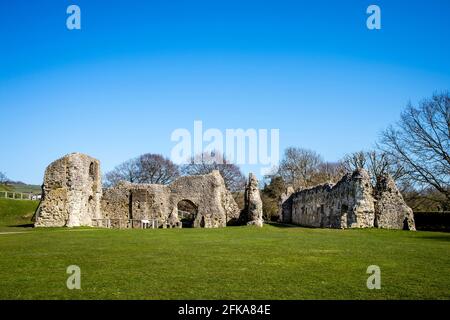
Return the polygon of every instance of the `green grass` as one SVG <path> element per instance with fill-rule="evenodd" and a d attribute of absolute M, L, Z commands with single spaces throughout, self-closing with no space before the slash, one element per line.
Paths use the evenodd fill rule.
<path fill-rule="evenodd" d="M 232 227 L 221 229 L 116 230 L 94 229 L 31 229 L 9 228 L 9 231 L 28 230 L 22 233 L 0 235 L 0 299 L 450 299 L 450 234 L 438 233 L 377 230 L 342 230 L 291 228 L 270 225 L 261 229 L 249 227 Z M 371 291 L 366 288 L 366 270 L 369 265 L 377 265 L 381 267 L 382 290 Z M 82 271 L 81 290 L 71 291 L 66 288 L 66 268 L 70 265 L 78 265 Z M 1 225 L 9 225 L 13 222 L 12 213 L 5 214 L 3 203 L 0 209 Z M 19 209 L 13 209 L 20 216 Z"/>
<path fill-rule="evenodd" d="M 30 229 L 24 229 L 24 226 L 32 224 L 31 219 L 39 203 L 38 201 L 16 200 L 8 199 L 4 199 L 0 198 L 0 232 L 7 231 L 21 231 Z"/>

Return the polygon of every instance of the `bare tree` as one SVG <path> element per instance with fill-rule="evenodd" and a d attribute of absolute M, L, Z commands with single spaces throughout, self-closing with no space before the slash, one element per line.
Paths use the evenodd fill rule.
<path fill-rule="evenodd" d="M 300 148 L 290 147 L 285 150 L 283 158 L 279 167 L 271 174 L 265 177 L 267 179 L 274 179 L 274 177 L 281 177 L 284 182 L 295 189 L 298 190 L 314 186 L 325 183 L 335 183 L 339 181 L 346 172 L 345 168 L 341 162 L 327 162 L 323 161 L 321 155 L 311 150 Z"/>
<path fill-rule="evenodd" d="M 277 174 L 282 177 L 284 181 L 295 189 L 299 189 L 312 186 L 317 183 L 314 178 L 317 174 L 319 170 L 319 166 L 323 163 L 321 156 L 315 152 L 311 150 L 300 148 L 290 147 L 285 150 L 283 158 L 278 169 Z"/>
<path fill-rule="evenodd" d="M 324 162 L 320 164 L 319 164 L 317 173 L 315 179 L 317 183 L 318 184 L 327 182 L 334 183 L 338 182 L 344 175 L 346 172 L 343 166 L 340 162 Z"/>
<path fill-rule="evenodd" d="M 0 184 L 7 184 L 7 183 L 9 180 L 6 175 L 2 172 L 0 172 Z"/>
<path fill-rule="evenodd" d="M 228 189 L 233 192 L 242 191 L 245 187 L 246 179 L 238 166 L 229 162 L 222 154 L 213 152 L 211 153 L 205 152 L 205 153 L 197 155 L 191 159 L 189 164 L 182 166 L 181 170 L 184 175 L 202 175 L 211 173 L 214 170 L 218 170 L 222 176 Z"/>
<path fill-rule="evenodd" d="M 352 172 L 358 169 L 366 169 L 367 167 L 367 153 L 363 151 L 359 151 L 357 152 L 356 152 L 345 155 L 341 161 L 342 164 L 344 169 L 348 172 Z"/>
<path fill-rule="evenodd" d="M 172 182 L 181 175 L 178 166 L 169 159 L 162 156 L 158 154 L 145 154 L 138 157 L 137 163 L 139 174 L 139 182 L 143 183 L 160 184 L 168 184 Z"/>
<path fill-rule="evenodd" d="M 345 171 L 350 173 L 358 169 L 364 169 L 368 171 L 372 179 L 373 184 L 375 184 L 378 178 L 389 173 L 398 184 L 402 184 L 406 186 L 406 173 L 405 169 L 397 158 L 393 157 L 387 153 L 379 150 L 372 150 L 370 151 L 359 151 L 346 155 L 341 161 L 342 166 Z"/>
<path fill-rule="evenodd" d="M 104 185 L 107 187 L 111 187 L 121 181 L 125 181 L 133 183 L 138 183 L 140 180 L 140 175 L 138 161 L 135 157 L 135 159 L 131 159 L 117 166 L 111 171 L 105 174 L 104 179 Z"/>
<path fill-rule="evenodd" d="M 416 108 L 410 103 L 401 115 L 401 119 L 395 126 L 391 126 L 382 134 L 381 147 L 386 153 L 402 162 L 406 170 L 406 174 L 413 180 L 415 184 L 421 188 L 425 188 L 431 186 L 445 197 L 447 202 L 450 202 L 450 99 L 449 92 L 440 94 L 436 94 L 430 99 L 423 100 Z"/>
<path fill-rule="evenodd" d="M 373 150 L 366 153 L 369 161 L 368 168 L 369 166 L 369 171 L 376 179 L 384 175 L 388 174 L 398 183 L 405 180 L 406 174 L 405 168 L 399 160 L 385 152 L 377 150 Z"/>
<path fill-rule="evenodd" d="M 180 176 L 179 168 L 169 159 L 165 158 L 161 155 L 155 154 L 145 154 L 127 161 L 121 164 L 105 175 L 105 185 L 110 187 L 116 184 L 120 181 L 127 181 L 133 183 L 168 184 Z"/>

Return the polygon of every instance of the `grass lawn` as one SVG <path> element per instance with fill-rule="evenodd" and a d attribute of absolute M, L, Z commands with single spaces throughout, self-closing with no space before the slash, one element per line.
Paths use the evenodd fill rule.
<path fill-rule="evenodd" d="M 0 299 L 450 299 L 450 234 L 442 233 L 372 230 L 347 230 L 313 229 L 268 225 L 261 229 L 250 227 L 232 227 L 221 229 L 123 230 L 89 229 L 37 229 L 13 227 L 15 214 L 19 225 L 24 223 L 23 212 L 29 213 L 35 202 L 23 211 L 7 209 L 5 203 L 0 202 L 0 225 L 2 233 L 22 231 L 24 233 L 0 234 Z M 369 291 L 366 286 L 368 265 L 377 265 L 381 267 L 382 290 Z M 68 265 L 79 265 L 82 275 L 81 290 L 70 291 L 66 287 Z M 22 201 L 2 200 L 13 203 L 14 207 L 25 206 Z"/>

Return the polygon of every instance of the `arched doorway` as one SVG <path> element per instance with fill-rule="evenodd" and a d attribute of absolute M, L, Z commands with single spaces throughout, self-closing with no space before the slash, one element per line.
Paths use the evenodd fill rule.
<path fill-rule="evenodd" d="M 179 219 L 182 223 L 182 227 L 185 228 L 190 228 L 194 227 L 194 223 L 197 216 L 198 210 L 197 206 L 191 201 L 189 200 L 182 200 L 177 204 L 178 212 L 178 217 Z"/>

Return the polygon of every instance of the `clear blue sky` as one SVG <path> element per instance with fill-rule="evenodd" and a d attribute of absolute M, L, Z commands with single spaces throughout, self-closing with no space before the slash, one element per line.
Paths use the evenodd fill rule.
<path fill-rule="evenodd" d="M 65 154 L 75 151 L 87 153 L 101 160 L 105 172 L 124 160 L 146 152 L 169 154 L 174 144 L 169 137 L 175 128 L 193 128 L 193 120 L 202 120 L 206 128 L 280 128 L 281 148 L 292 145 L 314 149 L 330 161 L 338 160 L 343 154 L 372 146 L 383 128 L 397 120 L 400 112 L 409 100 L 415 102 L 437 91 L 450 90 L 450 0 L 414 1 L 347 1 L 247 1 L 243 0 L 165 1 L 16 0 L 0 1 L 0 167 L 11 179 L 40 184 L 46 165 Z M 382 12 L 382 30 L 372 32 L 366 28 L 366 7 L 372 3 L 380 5 Z M 66 28 L 66 7 L 71 4 L 80 5 L 82 15 L 82 30 L 70 31 Z"/>

